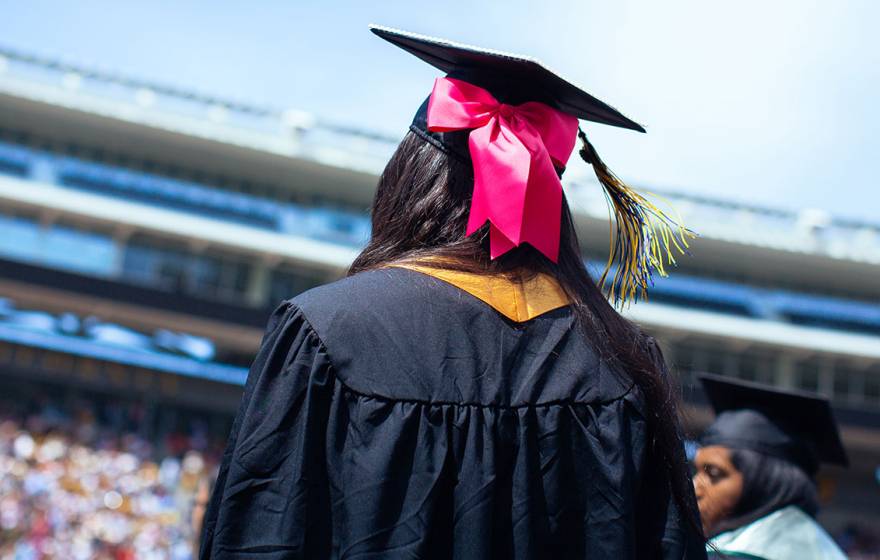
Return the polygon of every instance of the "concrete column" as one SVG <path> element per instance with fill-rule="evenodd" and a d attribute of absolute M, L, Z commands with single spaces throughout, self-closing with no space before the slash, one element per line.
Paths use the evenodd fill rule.
<path fill-rule="evenodd" d="M 830 398 L 833 397 L 833 377 L 834 373 L 833 362 L 830 358 L 826 357 L 818 358 L 817 357 L 819 369 L 819 381 L 818 392 Z"/>
<path fill-rule="evenodd" d="M 779 356 L 776 371 L 774 377 L 774 384 L 782 388 L 791 389 L 795 388 L 795 360 L 793 355 L 784 353 Z"/>
<path fill-rule="evenodd" d="M 113 276 L 117 278 L 122 276 L 125 254 L 126 249 L 130 239 L 134 232 L 134 228 L 123 226 L 117 226 L 113 231 L 112 237 L 116 253 L 116 261 L 114 264 Z"/>
<path fill-rule="evenodd" d="M 263 260 L 260 260 L 253 263 L 249 277 L 248 285 L 245 296 L 245 300 L 248 305 L 256 307 L 260 307 L 265 306 L 268 295 L 271 272 L 270 264 Z"/>

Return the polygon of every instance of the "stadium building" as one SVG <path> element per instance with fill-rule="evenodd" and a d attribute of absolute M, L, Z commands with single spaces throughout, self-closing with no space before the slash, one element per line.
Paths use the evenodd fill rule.
<path fill-rule="evenodd" d="M 221 437 L 229 428 L 247 371 L 270 312 L 281 300 L 341 276 L 369 235 L 368 210 L 376 180 L 397 139 L 336 125 L 297 111 L 285 111 L 230 101 L 0 48 L 0 386 L 6 398 L 23 402 L 45 394 L 139 404 L 138 430 L 155 437 L 196 420 Z M 625 313 L 663 341 L 666 355 L 682 379 L 694 429 L 711 418 L 698 391 L 691 389 L 695 372 L 710 372 L 825 393 L 832 397 L 852 464 L 850 470 L 826 469 L 819 486 L 826 504 L 821 520 L 837 531 L 852 522 L 880 528 L 880 225 L 837 220 L 817 210 L 783 211 L 682 194 L 663 193 L 700 237 L 669 279 L 659 279 L 648 301 L 633 305 Z M 599 271 L 607 249 L 608 213 L 600 190 L 584 169 L 565 184 L 588 261 Z"/>

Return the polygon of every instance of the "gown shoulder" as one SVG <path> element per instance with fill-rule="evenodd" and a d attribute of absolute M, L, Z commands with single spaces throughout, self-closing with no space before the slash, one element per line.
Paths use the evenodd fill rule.
<path fill-rule="evenodd" d="M 613 401 L 628 394 L 634 405 L 641 400 L 630 379 L 609 365 L 576 329 L 571 309 L 564 306 L 522 323 L 511 321 L 479 299 L 439 279 L 412 270 L 389 268 L 362 273 L 309 291 L 292 300 L 324 342 L 340 379 L 351 389 L 364 394 L 397 399 L 504 406 L 536 405 L 557 402 L 601 403 Z"/>

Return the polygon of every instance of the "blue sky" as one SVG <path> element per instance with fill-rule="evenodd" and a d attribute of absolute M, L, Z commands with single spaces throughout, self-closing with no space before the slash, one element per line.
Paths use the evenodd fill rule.
<path fill-rule="evenodd" d="M 0 0 L 0 44 L 232 98 L 306 110 L 328 119 L 400 135 L 431 86 L 436 71 L 371 35 L 366 26 L 372 22 L 538 57 L 554 69 L 647 127 L 648 135 L 588 124 L 586 129 L 611 169 L 637 184 L 775 206 L 823 208 L 841 216 L 880 221 L 880 198 L 876 168 L 880 161 L 880 38 L 876 32 L 880 1 L 749 0 L 723 3 L 692 0 L 595 0 L 382 2 L 328 1 L 95 1 Z"/>

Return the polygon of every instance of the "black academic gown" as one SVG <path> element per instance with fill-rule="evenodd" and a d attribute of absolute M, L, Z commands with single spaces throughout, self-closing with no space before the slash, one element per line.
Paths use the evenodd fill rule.
<path fill-rule="evenodd" d="M 660 467 L 652 460 L 642 398 L 632 383 L 606 366 L 586 340 L 573 329 L 571 308 L 559 308 L 522 323 L 510 321 L 481 300 L 445 282 L 412 270 L 393 268 L 360 274 L 310 291 L 284 303 L 272 316 L 260 351 L 252 367 L 205 518 L 200 559 L 212 559 L 553 559 L 706 558 L 701 541 L 691 536 L 677 514 Z"/>

